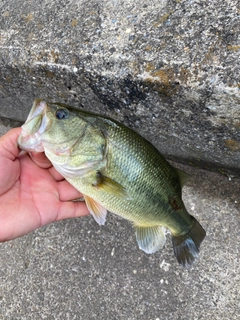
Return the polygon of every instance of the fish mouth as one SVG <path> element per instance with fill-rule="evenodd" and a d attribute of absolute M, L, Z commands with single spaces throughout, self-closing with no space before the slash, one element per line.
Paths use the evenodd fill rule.
<path fill-rule="evenodd" d="M 38 99 L 37 98 L 34 102 L 29 114 L 25 123 L 22 127 L 22 131 L 18 138 L 18 144 L 20 149 L 30 152 L 32 151 L 39 152 L 43 152 L 44 150 L 42 143 L 41 135 L 49 129 L 51 125 L 50 119 L 47 116 L 48 107 L 46 101 Z"/>

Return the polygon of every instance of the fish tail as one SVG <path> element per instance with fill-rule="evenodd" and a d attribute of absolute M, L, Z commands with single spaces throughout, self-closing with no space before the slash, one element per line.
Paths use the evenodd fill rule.
<path fill-rule="evenodd" d="M 192 218 L 192 227 L 186 234 L 172 237 L 172 241 L 173 245 L 174 253 L 176 257 L 178 262 L 185 267 L 186 267 L 190 266 L 199 255 L 199 251 L 200 245 L 204 238 L 205 238 L 206 232 L 194 217 L 190 217 Z"/>

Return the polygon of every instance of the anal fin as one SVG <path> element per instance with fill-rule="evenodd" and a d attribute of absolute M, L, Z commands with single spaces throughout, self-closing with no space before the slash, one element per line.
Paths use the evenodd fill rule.
<path fill-rule="evenodd" d="M 159 250 L 164 246 L 166 239 L 164 230 L 162 226 L 158 226 L 146 227 L 135 225 L 134 227 L 135 229 L 136 239 L 138 243 L 140 249 L 149 254 L 153 253 Z"/>
<path fill-rule="evenodd" d="M 94 218 L 96 222 L 100 225 L 104 225 L 106 220 L 107 210 L 100 204 L 90 197 L 89 197 L 85 195 L 84 194 L 84 198 L 88 209 L 90 213 Z"/>

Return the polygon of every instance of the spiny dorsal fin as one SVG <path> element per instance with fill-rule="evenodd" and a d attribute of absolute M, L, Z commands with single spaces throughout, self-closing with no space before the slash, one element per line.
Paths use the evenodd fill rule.
<path fill-rule="evenodd" d="M 186 184 L 190 177 L 190 175 L 183 171 L 179 169 L 176 169 L 178 173 L 179 178 L 181 186 L 182 187 Z"/>
<path fill-rule="evenodd" d="M 159 250 L 164 246 L 166 239 L 164 230 L 162 226 L 157 226 L 147 227 L 139 226 L 135 225 L 134 227 L 137 241 L 140 249 L 149 254 L 153 253 Z"/>

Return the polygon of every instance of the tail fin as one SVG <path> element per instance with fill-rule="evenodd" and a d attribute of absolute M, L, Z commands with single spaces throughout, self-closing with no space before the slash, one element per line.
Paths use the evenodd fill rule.
<path fill-rule="evenodd" d="M 175 256 L 176 256 L 178 262 L 185 267 L 189 266 L 193 263 L 196 258 L 198 258 L 200 245 L 204 238 L 205 238 L 206 232 L 194 217 L 192 217 L 192 223 L 193 221 L 192 227 L 186 234 L 178 236 L 173 236 L 172 239 L 173 247 Z"/>

